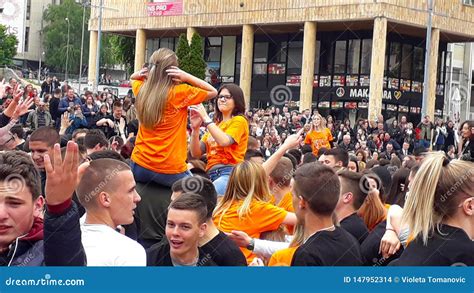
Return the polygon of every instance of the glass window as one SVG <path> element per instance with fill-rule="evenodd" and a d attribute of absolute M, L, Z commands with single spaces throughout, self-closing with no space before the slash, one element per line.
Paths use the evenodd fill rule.
<path fill-rule="evenodd" d="M 28 27 L 26 27 L 25 32 L 24 47 L 24 51 L 27 52 L 28 52 L 29 48 L 29 38 L 30 28 Z"/>
<path fill-rule="evenodd" d="M 420 47 L 414 47 L 414 65 L 413 80 L 418 81 L 423 81 L 424 75 L 424 49 Z"/>
<path fill-rule="evenodd" d="M 291 74 L 301 74 L 302 62 L 302 58 L 303 42 L 299 41 L 294 41 L 289 43 L 288 54 L 288 73 Z"/>
<path fill-rule="evenodd" d="M 346 46 L 347 42 L 345 41 L 336 41 L 335 46 L 335 54 L 334 69 L 334 73 L 345 73 L 346 69 Z"/>
<path fill-rule="evenodd" d="M 205 61 L 208 62 L 220 62 L 221 51 L 221 47 L 220 46 L 218 47 L 207 47 L 205 53 Z"/>
<path fill-rule="evenodd" d="M 371 61 L 372 43 L 372 39 L 364 39 L 362 42 L 361 64 L 361 74 L 368 74 L 370 73 Z"/>
<path fill-rule="evenodd" d="M 401 44 L 397 42 L 392 42 L 390 48 L 389 61 L 389 66 L 388 68 L 390 77 L 398 77 L 400 72 L 401 51 Z"/>
<path fill-rule="evenodd" d="M 332 43 L 328 40 L 323 40 L 321 41 L 320 60 L 320 70 L 322 74 L 328 74 L 332 73 L 333 57 L 333 52 L 331 44 Z"/>
<path fill-rule="evenodd" d="M 269 50 L 270 62 L 273 63 L 285 63 L 286 61 L 287 43 L 285 40 L 284 42 L 276 43 L 270 43 L 269 46 Z"/>
<path fill-rule="evenodd" d="M 174 50 L 174 38 L 162 38 L 160 41 L 160 48 L 167 48 L 171 50 Z"/>
<path fill-rule="evenodd" d="M 210 46 L 221 46 L 222 42 L 222 38 L 220 37 L 208 37 L 207 39 L 209 47 Z"/>
<path fill-rule="evenodd" d="M 267 62 L 268 54 L 268 43 L 266 42 L 259 42 L 254 44 L 254 62 Z"/>
<path fill-rule="evenodd" d="M 412 68 L 413 56 L 413 46 L 406 44 L 403 45 L 402 53 L 402 57 L 401 78 L 404 79 L 410 79 L 411 77 Z"/>
<path fill-rule="evenodd" d="M 241 44 L 242 43 L 238 42 L 236 48 L 236 63 L 241 63 Z"/>
<path fill-rule="evenodd" d="M 357 74 L 359 73 L 360 53 L 360 40 L 349 40 L 348 45 L 348 73 L 351 74 Z"/>

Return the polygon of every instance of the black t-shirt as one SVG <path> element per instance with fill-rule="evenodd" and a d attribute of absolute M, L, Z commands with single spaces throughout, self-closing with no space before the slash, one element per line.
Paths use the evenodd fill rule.
<path fill-rule="evenodd" d="M 113 136 L 120 136 L 120 134 L 119 127 L 121 118 L 123 118 L 125 122 L 125 129 L 124 127 L 125 136 L 128 136 L 127 121 L 125 116 L 122 116 L 122 117 L 118 119 L 113 115 L 109 115 L 104 118 L 109 119 L 114 122 L 114 128 L 109 130 L 107 139 Z"/>
<path fill-rule="evenodd" d="M 247 262 L 245 257 L 241 250 L 237 246 L 227 235 L 220 231 L 215 237 L 203 246 L 201 248 L 205 255 L 207 255 L 219 266 L 247 266 Z"/>
<path fill-rule="evenodd" d="M 390 264 L 397 266 L 474 266 L 474 243 L 469 237 L 464 230 L 447 225 L 441 225 L 439 229 L 435 229 L 435 231 L 431 237 L 429 237 L 427 245 L 424 245 L 421 237 L 417 237 L 414 241 L 409 244 L 399 259 Z"/>
<path fill-rule="evenodd" d="M 297 249 L 293 257 L 291 265 L 294 266 L 359 266 L 363 265 L 359 242 L 348 232 L 340 227 L 336 227 L 334 231 L 321 231 L 312 236 L 302 245 Z"/>
<path fill-rule="evenodd" d="M 160 242 L 155 244 L 146 250 L 147 260 L 147 266 L 174 266 L 171 259 L 170 250 L 170 246 L 167 240 L 168 239 L 164 239 Z M 217 266 L 210 257 L 206 257 L 205 253 L 199 248 L 199 258 L 198 262 L 196 266 Z"/>
<path fill-rule="evenodd" d="M 343 219 L 340 223 L 341 227 L 343 228 L 352 235 L 358 240 L 361 245 L 363 241 L 364 241 L 369 233 L 369 231 L 367 227 L 361 217 L 358 216 L 357 213 L 354 213 L 349 216 Z"/>
<path fill-rule="evenodd" d="M 386 259 L 382 257 L 382 253 L 379 253 L 380 245 L 381 240 L 386 230 L 386 221 L 382 221 L 368 234 L 366 238 L 361 245 L 361 249 L 364 263 L 364 265 L 369 266 L 385 266 L 392 261 L 400 256 L 403 251 L 403 246 L 392 256 Z"/>

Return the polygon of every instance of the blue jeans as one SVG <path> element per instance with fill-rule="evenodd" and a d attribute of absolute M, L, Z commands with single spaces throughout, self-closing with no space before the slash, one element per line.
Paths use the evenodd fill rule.
<path fill-rule="evenodd" d="M 233 166 L 224 166 L 211 170 L 208 174 L 216 189 L 218 196 L 223 196 L 225 193 L 229 179 L 231 173 L 233 169 Z"/>
<path fill-rule="evenodd" d="M 134 175 L 135 180 L 139 182 L 146 183 L 152 181 L 156 183 L 164 186 L 171 187 L 173 183 L 181 179 L 192 175 L 190 171 L 186 171 L 182 173 L 174 174 L 167 174 L 157 173 L 141 166 L 131 161 L 131 168 Z"/>

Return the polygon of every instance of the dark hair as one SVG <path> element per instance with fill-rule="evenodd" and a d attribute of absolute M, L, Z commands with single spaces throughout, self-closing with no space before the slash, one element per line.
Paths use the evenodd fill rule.
<path fill-rule="evenodd" d="M 121 102 L 119 101 L 115 101 L 113 104 L 113 108 L 122 108 L 123 106 Z"/>
<path fill-rule="evenodd" d="M 317 155 L 318 159 L 328 151 L 328 149 L 324 147 L 323 147 L 318 150 L 318 154 Z"/>
<path fill-rule="evenodd" d="M 350 192 L 354 195 L 353 205 L 354 209 L 358 210 L 362 205 L 367 196 L 368 189 L 364 188 L 364 191 L 360 186 L 369 186 L 369 183 L 367 181 L 367 177 L 360 173 L 352 172 L 347 170 L 343 170 L 345 171 L 338 172 L 338 175 L 341 179 L 341 192 Z"/>
<path fill-rule="evenodd" d="M 33 132 L 30 137 L 29 141 L 38 141 L 46 143 L 48 147 L 53 147 L 55 143 L 60 143 L 60 137 L 59 133 L 55 129 L 51 127 L 43 126 L 44 127 L 40 127 Z"/>
<path fill-rule="evenodd" d="M 200 176 L 196 176 L 192 177 L 186 177 L 177 181 L 173 184 L 171 188 L 173 192 L 180 192 L 187 193 L 191 192 L 200 195 L 204 200 L 206 202 L 207 210 L 206 220 L 210 219 L 215 208 L 217 204 L 217 193 L 215 188 L 213 184 L 210 180 Z"/>
<path fill-rule="evenodd" d="M 84 139 L 84 145 L 85 145 L 87 149 L 93 149 L 98 143 L 100 147 L 108 147 L 108 141 L 105 135 L 101 130 L 97 129 L 96 129 L 89 130 Z"/>
<path fill-rule="evenodd" d="M 296 159 L 293 155 L 289 153 L 286 153 L 282 156 L 285 157 L 291 160 L 293 167 L 294 171 L 298 166 L 298 163 Z"/>
<path fill-rule="evenodd" d="M 120 172 L 130 170 L 130 167 L 122 161 L 108 158 L 92 159 L 88 167 L 85 171 L 76 189 L 76 193 L 80 203 L 86 208 L 91 206 L 91 202 L 95 202 L 94 197 L 102 192 L 108 192 L 116 190 L 117 182 L 116 183 L 117 178 L 116 174 Z"/>
<path fill-rule="evenodd" d="M 314 162 L 318 161 L 318 158 L 311 152 L 307 152 L 309 153 L 305 153 L 303 156 L 302 164 L 305 164 Z"/>
<path fill-rule="evenodd" d="M 362 160 L 364 162 L 368 161 L 367 160 L 367 155 L 365 151 L 361 149 L 360 149 L 358 150 L 357 150 L 355 154 L 357 158 L 357 156 L 360 152 L 361 153 L 363 157 Z"/>
<path fill-rule="evenodd" d="M 333 213 L 339 199 L 340 191 L 340 181 L 333 169 L 325 165 L 313 163 L 314 164 L 306 164 L 302 166 L 296 171 L 294 179 L 294 190 L 297 196 L 301 196 L 309 205 L 312 212 L 322 215 L 329 216 Z"/>
<path fill-rule="evenodd" d="M 114 159 L 119 161 L 126 162 L 124 158 L 121 155 L 114 151 L 110 150 L 102 150 L 100 151 L 99 151 L 92 153 L 88 156 L 92 161 L 95 160 L 107 158 L 110 159 Z"/>
<path fill-rule="evenodd" d="M 56 88 L 54 91 L 54 93 L 55 95 L 60 94 L 62 94 L 62 92 L 61 88 Z"/>
<path fill-rule="evenodd" d="M 10 132 L 14 135 L 15 135 L 20 139 L 24 139 L 24 130 L 21 124 L 15 124 L 10 130 Z"/>
<path fill-rule="evenodd" d="M 245 101 L 243 92 L 241 88 L 237 85 L 233 83 L 228 83 L 230 84 L 225 84 L 220 87 L 218 91 L 218 97 L 219 95 L 223 89 L 227 89 L 232 97 L 233 98 L 235 107 L 232 113 L 232 116 L 236 116 L 241 115 L 245 118 Z M 215 99 L 215 110 L 214 121 L 216 122 L 220 122 L 223 120 L 223 116 L 218 107 L 218 99 L 219 98 Z"/>
<path fill-rule="evenodd" d="M 340 161 L 341 163 L 342 161 L 342 167 L 346 167 L 348 166 L 349 158 L 348 152 L 343 149 L 338 147 L 339 148 L 335 148 L 327 150 L 327 151 L 323 154 L 327 156 L 331 155 L 334 156 L 336 163 Z"/>
<path fill-rule="evenodd" d="M 183 210 L 187 210 L 196 212 L 198 217 L 199 223 L 201 224 L 207 221 L 207 216 L 208 214 L 206 202 L 202 196 L 195 193 L 184 193 L 179 196 L 176 200 L 172 201 L 169 206 L 169 209 Z"/>
<path fill-rule="evenodd" d="M 296 149 L 291 149 L 287 151 L 289 152 L 288 153 L 292 155 L 293 155 L 293 156 L 296 160 L 298 164 L 298 166 L 301 162 L 302 154 L 300 150 Z"/>
<path fill-rule="evenodd" d="M 33 162 L 30 156 L 28 156 L 25 152 L 19 151 L 8 151 L 0 154 L 0 181 L 6 181 L 13 187 L 26 185 L 29 189 L 32 195 L 33 200 L 37 199 L 41 194 L 41 186 L 40 175 Z"/>
<path fill-rule="evenodd" d="M 255 157 L 260 157 L 264 158 L 264 156 L 261 151 L 252 149 L 248 149 L 245 154 L 245 160 L 250 160 L 250 158 Z"/>
<path fill-rule="evenodd" d="M 406 168 L 401 168 L 394 173 L 392 179 L 391 187 L 388 193 L 386 203 L 391 205 L 396 204 L 403 207 L 405 202 L 405 197 L 408 185 L 408 179 L 410 174 L 410 170 Z M 403 184 L 403 189 L 402 187 Z"/>
<path fill-rule="evenodd" d="M 310 145 L 304 145 L 301 147 L 301 151 L 304 156 L 307 153 L 312 153 L 312 149 Z"/>
<path fill-rule="evenodd" d="M 359 172 L 359 165 L 357 159 L 354 155 L 350 155 L 349 157 L 349 161 L 354 162 L 356 166 L 356 172 Z"/>
<path fill-rule="evenodd" d="M 255 137 L 251 136 L 249 136 L 248 139 L 247 149 L 257 149 L 258 147 L 258 141 Z"/>
<path fill-rule="evenodd" d="M 110 137 L 108 141 L 110 146 L 114 140 L 119 143 L 118 148 L 120 148 L 124 145 L 124 141 L 122 137 L 120 136 L 114 136 Z"/>
<path fill-rule="evenodd" d="M 73 131 L 72 136 L 72 138 L 76 138 L 77 134 L 84 133 L 86 133 L 86 135 L 89 130 L 85 128 L 80 128 L 82 129 L 77 129 Z"/>

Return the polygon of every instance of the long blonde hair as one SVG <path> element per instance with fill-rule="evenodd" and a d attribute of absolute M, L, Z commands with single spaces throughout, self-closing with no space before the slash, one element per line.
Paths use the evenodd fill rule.
<path fill-rule="evenodd" d="M 323 131 L 326 127 L 326 119 L 322 117 L 319 113 L 317 113 L 313 115 L 312 119 L 310 132 L 314 130 L 315 131 Z M 320 124 L 317 130 L 315 127 L 314 124 L 314 119 L 315 117 L 319 117 L 320 119 Z"/>
<path fill-rule="evenodd" d="M 411 234 L 414 238 L 421 234 L 423 242 L 426 246 L 429 237 L 439 225 L 448 218 L 453 216 L 457 212 L 459 203 L 473 193 L 474 169 L 474 163 L 460 160 L 454 160 L 450 162 L 443 152 L 432 152 L 425 157 L 421 166 L 410 185 L 410 192 L 405 203 L 402 219 L 402 227 L 408 225 Z"/>
<path fill-rule="evenodd" d="M 249 215 L 251 202 L 255 200 L 260 201 L 270 201 L 270 191 L 268 185 L 268 178 L 262 166 L 251 161 L 243 161 L 235 166 L 230 176 L 226 191 L 222 200 L 218 203 L 213 216 L 219 216 L 219 225 L 223 217 L 234 202 L 243 201 L 238 211 L 239 218 L 241 219 Z"/>
<path fill-rule="evenodd" d="M 135 104 L 139 121 L 145 128 L 151 129 L 158 123 L 162 122 L 169 94 L 174 85 L 172 78 L 167 75 L 166 70 L 173 66 L 178 66 L 178 61 L 176 55 L 172 50 L 165 48 L 161 48 L 154 52 L 149 60 L 150 66 L 147 79 L 144 83 L 137 96 Z"/>

